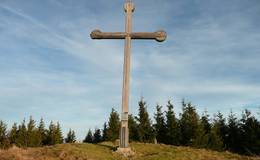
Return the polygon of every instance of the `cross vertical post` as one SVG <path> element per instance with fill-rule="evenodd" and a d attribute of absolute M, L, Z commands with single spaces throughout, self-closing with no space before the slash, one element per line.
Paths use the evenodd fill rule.
<path fill-rule="evenodd" d="M 122 112 L 121 119 L 120 138 L 120 148 L 126 148 L 128 147 L 129 139 L 128 122 L 128 118 L 129 98 L 129 93 L 130 73 L 130 69 L 131 49 L 131 37 L 130 35 L 132 31 L 132 13 L 134 10 L 134 4 L 130 2 L 126 2 L 124 7 L 126 14 L 126 18 L 125 31 L 126 35 L 125 40 L 124 62 L 124 67 L 123 72 L 124 72 L 123 76 L 123 80 L 122 99 Z"/>
<path fill-rule="evenodd" d="M 134 4 L 130 1 L 126 1 L 124 8 L 126 14 L 125 19 L 125 32 L 101 32 L 100 30 L 96 30 L 92 31 L 90 35 L 92 39 L 124 39 L 125 41 L 124 56 L 123 77 L 122 99 L 122 108 L 121 119 L 120 136 L 120 140 L 119 149 L 126 150 L 124 151 L 128 151 L 130 150 L 129 145 L 129 136 L 128 121 L 129 99 L 130 74 L 130 70 L 131 48 L 131 40 L 135 39 L 154 40 L 158 41 L 159 42 L 163 42 L 166 38 L 167 36 L 165 31 L 149 32 L 132 32 L 132 13 L 134 12 L 135 8 Z"/>

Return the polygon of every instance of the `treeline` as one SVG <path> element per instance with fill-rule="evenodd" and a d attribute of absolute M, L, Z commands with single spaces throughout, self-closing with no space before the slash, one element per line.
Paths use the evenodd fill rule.
<path fill-rule="evenodd" d="M 2 121 L 0 121 L 0 149 L 6 149 L 14 145 L 20 147 L 38 147 L 48 145 L 52 145 L 64 143 L 64 142 L 69 143 L 74 143 L 76 140 L 75 132 L 71 129 L 64 140 L 63 136 L 59 122 L 55 123 L 51 121 L 47 129 L 45 128 L 45 124 L 42 118 L 37 126 L 35 121 L 31 116 L 27 124 L 26 123 L 24 119 L 21 123 L 22 124 L 17 125 L 17 123 L 14 123 L 9 131 L 7 129 L 7 125 Z"/>
<path fill-rule="evenodd" d="M 260 122 L 253 116 L 249 110 L 245 110 L 242 114 L 242 118 L 239 119 L 232 111 L 226 119 L 221 112 L 217 112 L 211 119 L 207 112 L 205 112 L 200 116 L 197 112 L 195 106 L 190 103 L 186 103 L 183 99 L 182 104 L 182 114 L 181 112 L 177 118 L 173 105 L 169 100 L 165 111 L 162 110 L 162 106 L 158 105 L 156 107 L 156 111 L 154 114 L 154 123 L 153 124 L 147 110 L 147 106 L 145 101 L 142 98 L 139 103 L 139 112 L 137 116 L 129 115 L 129 135 L 130 141 L 137 141 L 147 143 L 160 143 L 181 146 L 191 146 L 193 147 L 210 149 L 220 151 L 227 150 L 241 154 L 254 155 L 260 155 Z M 109 122 L 104 124 L 101 137 L 101 129 L 95 129 L 93 135 L 90 129 L 84 141 L 84 142 L 93 143 L 97 143 L 103 141 L 114 141 L 119 138 L 119 134 L 120 122 L 119 115 L 113 108 L 108 121 Z"/>
<path fill-rule="evenodd" d="M 220 151 L 227 150 L 241 154 L 256 155 L 260 155 L 260 123 L 249 110 L 245 110 L 242 114 L 241 118 L 239 118 L 232 112 L 225 118 L 222 113 L 218 112 L 211 118 L 206 111 L 200 116 L 197 112 L 195 106 L 190 103 L 186 103 L 183 99 L 182 104 L 182 111 L 177 117 L 173 105 L 169 100 L 166 106 L 166 111 L 163 111 L 161 105 L 156 105 L 156 111 L 153 116 L 153 121 L 147 111 L 147 106 L 145 101 L 142 99 L 138 102 L 139 108 L 138 116 L 129 115 L 128 119 L 129 125 L 129 137 L 130 141 L 135 141 L 147 143 L 160 143 L 179 146 L 189 146 L 210 149 Z M 7 125 L 2 121 L 0 121 L 0 149 L 6 149 L 13 145 L 20 147 L 38 147 L 48 145 L 53 145 L 63 143 L 76 143 L 76 136 L 74 131 L 70 129 L 65 138 L 63 138 L 61 127 L 59 123 L 50 122 L 49 126 L 46 128 L 42 118 L 37 126 L 35 121 L 31 116 L 28 123 L 24 119 L 18 126 L 15 122 L 9 131 Z M 119 139 L 120 119 L 118 112 L 113 109 L 106 124 L 105 122 L 102 129 L 89 130 L 83 142 L 88 143 L 98 143 L 104 141 L 115 141 Z"/>

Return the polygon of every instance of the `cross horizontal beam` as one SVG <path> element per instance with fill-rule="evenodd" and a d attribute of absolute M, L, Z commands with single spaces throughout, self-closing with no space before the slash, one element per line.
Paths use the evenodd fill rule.
<path fill-rule="evenodd" d="M 149 32 L 135 32 L 131 33 L 121 32 L 102 32 L 99 30 L 93 30 L 90 35 L 92 39 L 124 39 L 129 36 L 132 39 L 140 39 L 151 40 L 153 39 L 159 42 L 163 42 L 166 39 L 167 35 L 165 31 Z"/>

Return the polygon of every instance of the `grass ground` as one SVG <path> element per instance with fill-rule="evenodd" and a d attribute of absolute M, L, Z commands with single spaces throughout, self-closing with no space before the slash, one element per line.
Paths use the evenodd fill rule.
<path fill-rule="evenodd" d="M 134 160 L 260 160 L 260 157 L 248 157 L 235 154 L 227 152 L 219 152 L 211 151 L 203 149 L 196 149 L 188 147 L 180 147 L 164 145 L 147 144 L 137 143 L 132 143 L 131 146 L 134 152 L 135 152 L 134 156 L 126 158 L 122 156 L 115 152 L 115 146 L 111 143 L 103 143 L 99 144 L 64 144 L 46 147 L 21 149 L 16 147 L 11 148 L 8 150 L 0 150 L 0 160 L 125 160 L 129 159 Z"/>

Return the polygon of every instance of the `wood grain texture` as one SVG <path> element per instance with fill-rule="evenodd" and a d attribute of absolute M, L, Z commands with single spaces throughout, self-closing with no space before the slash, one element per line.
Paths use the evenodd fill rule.
<path fill-rule="evenodd" d="M 162 41 L 166 40 L 167 35 L 165 31 L 149 32 L 135 32 L 131 33 L 121 32 L 102 32 L 99 30 L 93 30 L 90 35 L 92 39 L 125 39 L 128 35 L 131 39 L 138 40 L 155 40 L 159 42 L 164 42 Z"/>

